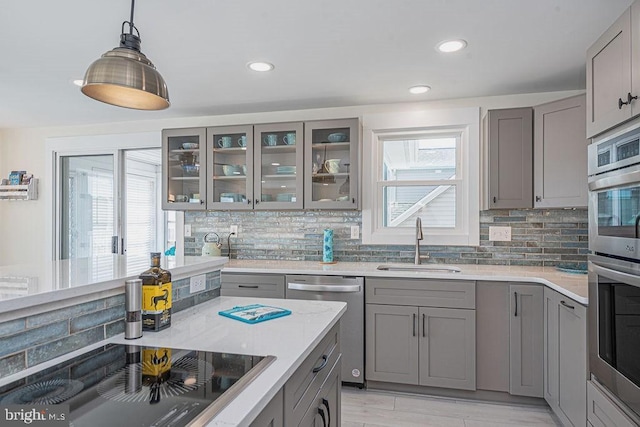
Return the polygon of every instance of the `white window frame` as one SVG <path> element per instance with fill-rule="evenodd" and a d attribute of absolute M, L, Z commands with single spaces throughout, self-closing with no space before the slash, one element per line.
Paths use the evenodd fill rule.
<path fill-rule="evenodd" d="M 433 228 L 423 223 L 424 236 L 423 245 L 466 245 L 475 246 L 479 245 L 480 137 L 480 108 L 464 108 L 451 110 L 428 110 L 364 115 L 363 120 L 363 186 L 362 236 L 363 244 L 415 244 L 415 227 L 383 227 L 382 222 L 383 214 L 382 193 L 387 184 L 399 185 L 429 185 L 429 181 L 382 181 L 382 141 L 406 137 L 417 138 L 423 135 L 460 135 L 460 145 L 456 155 L 456 179 L 451 182 L 456 185 L 456 228 Z"/>

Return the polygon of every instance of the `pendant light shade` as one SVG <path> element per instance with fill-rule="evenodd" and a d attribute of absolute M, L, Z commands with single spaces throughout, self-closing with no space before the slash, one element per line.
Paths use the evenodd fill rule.
<path fill-rule="evenodd" d="M 85 74 L 81 90 L 85 95 L 102 102 L 122 107 L 143 110 L 159 110 L 166 109 L 170 105 L 167 86 L 163 78 L 152 63 L 140 50 L 141 40 L 139 34 L 133 34 L 133 30 L 138 31 L 133 24 L 133 14 L 135 0 L 132 0 L 131 21 L 125 21 L 122 25 L 122 32 L 119 46 L 107 52 L 89 66 Z M 124 32 L 124 25 L 129 23 L 129 33 Z"/>

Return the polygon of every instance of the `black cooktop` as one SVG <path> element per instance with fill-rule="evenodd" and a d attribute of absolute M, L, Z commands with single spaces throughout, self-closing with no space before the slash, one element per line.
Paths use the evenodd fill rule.
<path fill-rule="evenodd" d="M 208 421 L 237 395 L 239 391 L 275 358 L 269 356 L 265 357 L 189 350 L 172 348 L 109 344 L 4 386 L 0 387 L 0 405 L 69 405 L 69 420 L 71 426 L 111 427 L 117 425 L 165 427 L 184 426 L 195 420 Z"/>

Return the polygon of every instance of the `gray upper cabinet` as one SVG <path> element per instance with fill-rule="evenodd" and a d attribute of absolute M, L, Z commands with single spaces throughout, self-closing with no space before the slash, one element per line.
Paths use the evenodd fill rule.
<path fill-rule="evenodd" d="M 254 209 L 303 209 L 303 122 L 294 122 L 292 123 L 284 123 L 257 125 L 254 128 L 255 147 L 254 152 Z"/>
<path fill-rule="evenodd" d="M 308 209 L 357 209 L 360 204 L 358 173 L 359 168 L 360 125 L 358 119 L 343 119 L 339 120 L 317 121 L 305 122 L 304 201 L 304 207 Z"/>
<path fill-rule="evenodd" d="M 638 95 L 639 86 L 632 84 L 632 72 L 635 68 L 636 75 L 640 70 L 638 54 L 634 52 L 632 61 L 632 49 L 640 50 L 640 41 L 632 40 L 632 21 L 638 25 L 638 5 L 634 4 L 631 8 L 627 9 L 587 51 L 587 123 L 587 137 L 592 137 L 609 129 L 639 113 L 638 101 L 631 98 Z"/>
<path fill-rule="evenodd" d="M 162 165 L 163 169 L 162 184 L 162 210 L 205 210 L 206 192 L 206 149 L 205 128 L 188 128 L 186 129 L 168 129 L 162 131 Z"/>
<path fill-rule="evenodd" d="M 532 208 L 533 127 L 533 109 L 528 107 L 511 109 L 493 110 L 488 111 L 485 124 L 488 141 L 488 167 L 486 172 L 488 185 L 487 194 L 489 207 L 493 209 Z"/>
<path fill-rule="evenodd" d="M 585 121 L 586 108 L 585 103 L 585 94 L 534 107 L 535 120 L 534 131 L 534 208 L 583 207 L 587 207 L 587 148 L 588 142 L 586 138 Z"/>
<path fill-rule="evenodd" d="M 253 209 L 253 126 L 212 127 L 207 129 L 207 209 L 216 210 L 232 209 L 237 210 Z"/>
<path fill-rule="evenodd" d="M 539 285 L 529 285 L 511 284 L 510 289 L 510 309 L 511 313 L 510 320 L 510 394 L 535 397 L 543 397 L 543 373 L 544 369 L 543 352 L 543 345 L 544 341 L 543 332 L 544 321 L 543 314 L 543 287 Z"/>
<path fill-rule="evenodd" d="M 544 334 L 544 348 L 545 352 L 544 365 L 544 398 L 565 425 L 581 426 L 586 424 L 587 409 L 586 405 L 587 397 L 586 387 L 588 376 L 587 368 L 586 329 L 586 308 L 579 304 L 550 289 L 544 288 L 544 313 L 545 317 Z"/>

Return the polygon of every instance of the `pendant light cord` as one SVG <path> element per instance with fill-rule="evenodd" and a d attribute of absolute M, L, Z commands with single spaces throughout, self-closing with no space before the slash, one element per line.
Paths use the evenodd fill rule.
<path fill-rule="evenodd" d="M 131 5 L 131 9 L 130 20 L 129 25 L 130 23 L 130 34 L 133 34 L 133 28 L 135 28 L 134 23 L 134 16 L 135 0 L 132 0 Z"/>

